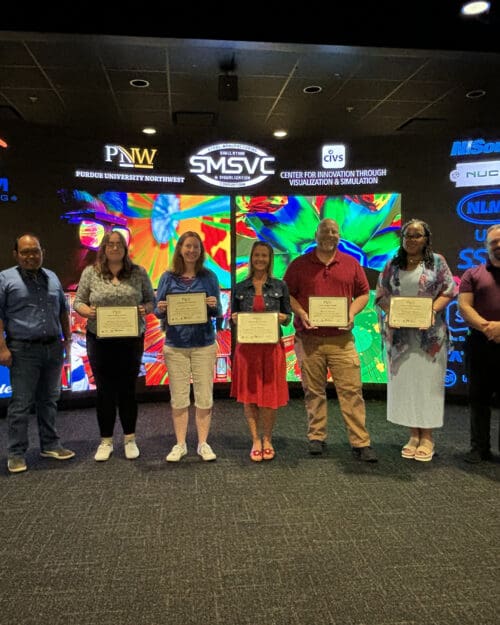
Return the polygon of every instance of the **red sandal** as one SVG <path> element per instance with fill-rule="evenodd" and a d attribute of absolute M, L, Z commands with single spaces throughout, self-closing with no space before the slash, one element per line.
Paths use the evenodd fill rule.
<path fill-rule="evenodd" d="M 261 462 L 263 458 L 263 451 L 258 449 L 252 449 L 250 453 L 250 457 L 252 461 L 257 462 Z"/>
<path fill-rule="evenodd" d="M 263 460 L 272 460 L 275 456 L 275 450 L 272 448 L 264 448 L 262 452 L 263 456 Z"/>

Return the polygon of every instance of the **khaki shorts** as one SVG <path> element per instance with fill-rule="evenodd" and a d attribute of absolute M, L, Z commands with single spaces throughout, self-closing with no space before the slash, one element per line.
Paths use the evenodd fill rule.
<path fill-rule="evenodd" d="M 190 384 L 192 379 L 195 404 L 196 408 L 209 409 L 213 404 L 213 384 L 217 347 L 215 343 L 205 347 L 183 348 L 173 347 L 165 345 L 163 349 L 164 358 L 169 374 L 169 383 L 172 408 L 182 409 L 190 406 Z"/>

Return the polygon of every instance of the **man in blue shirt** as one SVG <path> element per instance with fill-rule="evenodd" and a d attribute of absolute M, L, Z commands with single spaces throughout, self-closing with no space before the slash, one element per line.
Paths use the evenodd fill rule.
<path fill-rule="evenodd" d="M 55 425 L 65 347 L 69 352 L 71 336 L 67 304 L 60 281 L 52 271 L 42 268 L 43 252 L 38 237 L 32 234 L 24 234 L 16 239 L 13 256 L 19 265 L 0 272 L 0 364 L 10 368 L 12 394 L 7 411 L 9 448 L 8 453 L 8 470 L 12 473 L 27 471 L 25 456 L 28 446 L 28 428 L 30 412 L 35 405 L 38 424 L 41 456 L 61 460 L 71 459 L 76 453 L 62 447 Z"/>

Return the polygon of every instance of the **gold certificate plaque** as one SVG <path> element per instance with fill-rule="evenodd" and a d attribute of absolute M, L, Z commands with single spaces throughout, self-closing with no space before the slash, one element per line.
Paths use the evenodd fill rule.
<path fill-rule="evenodd" d="M 237 320 L 237 343 L 277 343 L 279 339 L 279 323 L 278 312 L 269 312 L 249 313 L 238 313 Z"/>
<path fill-rule="evenodd" d="M 327 297 L 309 296 L 309 321 L 312 326 L 321 327 L 345 327 L 349 324 L 348 305 L 348 301 L 347 297 Z"/>
<path fill-rule="evenodd" d="M 410 297 L 394 296 L 390 298 L 389 323 L 390 327 L 417 328 L 429 328 L 432 323 L 432 308 L 433 300 L 429 297 L 420 297 L 416 296 Z"/>
<path fill-rule="evenodd" d="M 174 294 L 167 295 L 167 316 L 168 324 L 173 326 L 177 325 L 202 324 L 207 322 L 207 313 L 206 294 L 203 292 L 198 292 L 194 293 Z"/>
<path fill-rule="evenodd" d="M 135 306 L 109 307 L 105 306 L 96 308 L 97 334 L 98 338 L 135 337 L 139 336 L 139 315 L 138 308 Z"/>

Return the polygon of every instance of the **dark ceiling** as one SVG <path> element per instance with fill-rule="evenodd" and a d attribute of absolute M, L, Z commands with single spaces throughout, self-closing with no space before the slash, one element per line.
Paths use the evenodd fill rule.
<path fill-rule="evenodd" d="M 156 126 L 157 138 L 266 140 L 276 128 L 286 128 L 294 139 L 467 132 L 486 132 L 499 127 L 500 77 L 500 28 L 495 6 L 484 20 L 464 20 L 458 16 L 458 2 L 435 0 L 425 15 L 426 1 L 417 7 L 409 2 L 353 4 L 350 11 L 335 9 L 336 3 L 305 3 L 300 13 L 286 4 L 288 14 L 265 20 L 253 14 L 248 19 L 234 18 L 230 25 L 216 14 L 198 14 L 195 23 L 188 12 L 169 21 L 149 15 L 148 22 L 131 14 L 126 28 L 100 20 L 78 20 L 72 25 L 59 19 L 3 19 L 0 34 L 0 126 L 4 135 L 8 128 L 28 124 L 61 128 L 70 133 L 91 136 L 99 134 L 139 136 L 142 126 Z M 131 87 L 131 79 L 147 80 L 148 88 Z M 219 92 L 220 76 L 231 83 L 231 88 Z M 304 94 L 307 86 L 321 86 L 321 93 Z M 279 19 L 294 21 L 281 28 Z M 481 92 L 483 97 L 466 97 Z"/>

